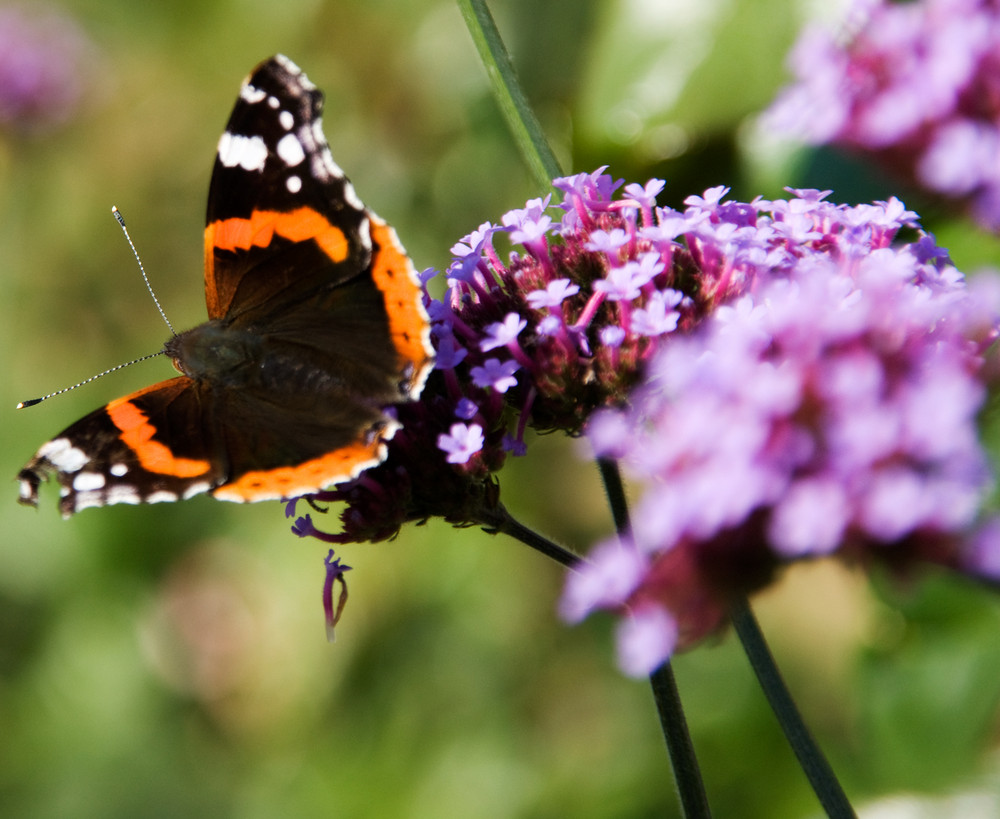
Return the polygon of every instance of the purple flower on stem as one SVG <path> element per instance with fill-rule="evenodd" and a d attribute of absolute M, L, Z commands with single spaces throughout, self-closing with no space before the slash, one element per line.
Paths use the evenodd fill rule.
<path fill-rule="evenodd" d="M 871 156 L 903 176 L 937 194 L 967 199 L 977 219 L 989 228 L 1000 229 L 1000 32 L 1000 5 L 976 0 L 927 0 L 905 3 L 866 0 L 858 4 L 853 16 L 861 21 L 848 43 L 839 43 L 834 34 L 812 25 L 804 31 L 788 59 L 796 82 L 780 94 L 764 119 L 768 127 L 815 144 L 832 143 Z"/>
<path fill-rule="evenodd" d="M 711 217 L 706 213 L 656 212 L 656 220 L 672 220 L 677 227 L 666 239 L 650 221 L 662 182 L 654 179 L 627 199 L 612 199 L 621 184 L 600 170 L 554 182 L 566 196 L 552 207 L 547 199 L 534 200 L 502 217 L 503 229 L 487 222 L 454 245 L 455 261 L 446 272 L 447 290 L 440 301 L 425 295 L 425 305 L 433 322 L 432 339 L 437 351 L 436 368 L 418 402 L 395 407 L 401 428 L 389 443 L 387 460 L 353 480 L 313 497 L 316 502 L 346 501 L 339 533 L 319 533 L 308 518 L 300 519 L 295 531 L 338 543 L 391 538 L 404 522 L 439 516 L 458 525 L 480 524 L 496 529 L 504 521 L 495 476 L 509 454 L 520 456 L 528 450 L 524 436 L 528 427 L 577 433 L 595 408 L 618 404 L 638 378 L 641 364 L 655 349 L 649 324 L 666 333 L 669 322 L 695 322 L 706 295 L 696 288 L 691 298 L 674 305 L 674 283 L 688 281 L 693 260 L 678 244 L 676 237 Z M 615 267 L 626 266 L 633 286 L 629 300 L 612 301 L 593 289 Z M 493 246 L 494 238 L 503 237 L 521 243 L 505 265 Z M 605 251 L 586 249 L 600 242 L 616 245 L 613 261 Z M 645 335 L 628 329 L 631 314 L 638 314 Z M 703 231 L 697 240 L 703 248 L 715 240 Z M 711 298 L 721 297 L 722 289 L 713 281 Z"/>
<path fill-rule="evenodd" d="M 514 374 L 521 366 L 515 361 L 511 360 L 503 361 L 495 358 L 485 359 L 483 366 L 473 367 L 470 372 L 474 384 L 481 388 L 491 387 L 498 392 L 504 393 L 517 384 Z"/>
<path fill-rule="evenodd" d="M 527 301 L 530 307 L 537 310 L 559 307 L 566 299 L 578 293 L 580 289 L 578 285 L 573 284 L 569 279 L 557 279 L 548 283 L 545 289 L 533 291 L 527 294 Z"/>
<path fill-rule="evenodd" d="M 516 313 L 510 313 L 500 322 L 494 322 L 485 328 L 485 336 L 480 342 L 479 347 L 482 352 L 488 352 L 496 348 L 516 344 L 517 337 L 527 326 L 527 321 L 523 319 Z"/>
<path fill-rule="evenodd" d="M 763 586 L 787 560 L 833 554 L 884 561 L 899 568 L 924 560 L 992 577 L 1000 561 L 1000 539 L 982 534 L 1000 530 L 981 524 L 978 516 L 993 479 L 975 422 L 997 370 L 993 345 L 1000 320 L 1000 283 L 988 275 L 969 285 L 925 236 L 909 246 L 889 244 L 902 221 L 914 218 L 896 201 L 850 209 L 803 191 L 797 200 L 753 203 L 757 225 L 728 250 L 741 262 L 726 264 L 732 300 L 719 304 L 687 332 L 666 335 L 625 408 L 598 411 L 586 428 L 596 455 L 619 458 L 633 478 L 647 487 L 634 511 L 631 541 L 612 562 L 603 549 L 567 583 L 562 613 L 573 621 L 600 607 L 626 614 L 619 636 L 620 662 L 627 673 L 648 674 L 677 647 L 688 647 L 724 622 L 729 600 Z M 621 555 L 632 549 L 631 572 L 623 583 Z M 707 197 L 696 206 L 725 210 Z"/>
<path fill-rule="evenodd" d="M 466 464 L 469 459 L 483 448 L 484 440 L 482 427 L 478 424 L 455 423 L 451 426 L 449 434 L 442 433 L 438 438 L 438 447 L 447 454 L 447 462 L 451 464 Z"/>

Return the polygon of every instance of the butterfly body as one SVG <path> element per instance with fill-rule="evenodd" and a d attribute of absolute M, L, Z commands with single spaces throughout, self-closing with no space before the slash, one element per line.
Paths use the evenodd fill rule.
<path fill-rule="evenodd" d="M 432 361 L 428 322 L 415 272 L 393 231 L 363 205 L 330 154 L 321 126 L 322 95 L 288 58 L 277 56 L 261 64 L 246 80 L 218 148 L 209 194 L 205 238 L 205 287 L 209 321 L 168 339 L 163 349 L 181 375 L 116 400 L 86 416 L 43 445 L 19 474 L 22 503 L 37 505 L 39 483 L 54 475 L 61 487 L 60 509 L 66 516 L 89 506 L 176 500 L 207 492 L 223 500 L 250 501 L 296 497 L 353 477 L 385 457 L 385 445 L 398 426 L 387 406 L 418 398 Z"/>

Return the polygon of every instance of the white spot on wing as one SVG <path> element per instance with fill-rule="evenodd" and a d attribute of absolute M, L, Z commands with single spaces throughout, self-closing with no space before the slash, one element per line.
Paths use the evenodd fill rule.
<path fill-rule="evenodd" d="M 203 481 L 189 485 L 183 492 L 182 499 L 188 499 L 196 495 L 204 493 L 211 489 L 211 484 L 207 482 Z"/>
<path fill-rule="evenodd" d="M 135 487 L 128 485 L 117 485 L 111 487 L 106 494 L 106 504 L 116 504 L 121 503 L 135 505 L 141 502 L 140 497 Z"/>
<path fill-rule="evenodd" d="M 275 109 L 279 108 L 280 102 L 276 96 L 270 96 L 267 101 L 269 108 Z"/>
<path fill-rule="evenodd" d="M 173 502 L 179 499 L 176 493 L 164 490 L 160 490 L 151 494 L 144 499 L 148 503 Z"/>
<path fill-rule="evenodd" d="M 285 162 L 286 166 L 291 167 L 299 165 L 305 158 L 305 152 L 301 142 L 295 134 L 289 133 L 282 137 L 278 142 L 276 147 L 276 151 L 279 157 Z"/>
<path fill-rule="evenodd" d="M 47 459 L 58 471 L 70 473 L 77 472 L 89 461 L 89 457 L 81 450 L 73 446 L 67 438 L 58 438 L 44 444 L 37 453 L 37 457 Z"/>
<path fill-rule="evenodd" d="M 279 113 L 279 122 L 286 131 L 291 130 L 295 122 L 294 116 L 290 111 L 284 110 Z"/>
<path fill-rule="evenodd" d="M 76 494 L 74 501 L 74 511 L 78 512 L 87 508 L 104 506 L 107 501 L 104 493 L 100 491 L 88 491 Z"/>
<path fill-rule="evenodd" d="M 333 159 L 330 153 L 328 144 L 322 129 L 322 117 L 317 117 L 312 124 L 312 135 L 317 147 L 320 148 L 319 155 L 330 175 L 339 178 L 346 176 L 342 170 Z"/>
<path fill-rule="evenodd" d="M 358 230 L 360 239 L 363 247 L 367 250 L 371 249 L 370 221 L 368 218 L 364 218 L 359 225 Z"/>
<path fill-rule="evenodd" d="M 357 195 L 355 190 L 350 182 L 345 179 L 343 195 L 345 200 L 349 205 L 357 210 L 362 211 L 366 209 L 363 203 Z"/>
<path fill-rule="evenodd" d="M 241 88 L 240 97 L 247 102 L 251 104 L 257 103 L 264 99 L 265 95 L 265 92 L 246 82 Z"/>
<path fill-rule="evenodd" d="M 277 54 L 273 60 L 278 63 L 287 71 L 291 74 L 295 76 L 300 86 L 306 90 L 313 90 L 315 87 L 308 79 L 299 67 L 292 60 L 281 54 Z"/>
<path fill-rule="evenodd" d="M 239 166 L 249 171 L 263 171 L 268 153 L 266 144 L 260 136 L 248 136 L 231 133 L 227 131 L 222 134 L 218 146 L 218 156 L 221 163 L 226 167 L 235 167 Z"/>
<path fill-rule="evenodd" d="M 109 470 L 112 475 L 116 477 L 122 477 L 127 474 L 128 470 L 128 466 L 123 463 L 115 463 L 110 466 Z"/>
<path fill-rule="evenodd" d="M 299 192 L 302 188 L 302 181 L 300 177 L 292 174 L 286 181 L 286 188 L 290 193 L 295 194 Z"/>
<path fill-rule="evenodd" d="M 75 491 L 88 491 L 100 489 L 104 487 L 106 480 L 103 474 L 92 472 L 79 472 L 74 478 L 72 486 Z"/>

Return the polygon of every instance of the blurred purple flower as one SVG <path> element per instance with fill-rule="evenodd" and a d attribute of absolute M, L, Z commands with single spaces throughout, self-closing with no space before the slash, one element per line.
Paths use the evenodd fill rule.
<path fill-rule="evenodd" d="M 22 133 L 38 133 L 57 127 L 72 118 L 77 111 L 93 72 L 93 47 L 77 23 L 62 11 L 45 4 L 0 6 L 0 126 Z"/>
<path fill-rule="evenodd" d="M 755 223 L 732 233 L 731 251 L 741 260 L 737 291 L 689 332 L 666 336 L 625 409 L 599 410 L 586 428 L 596 455 L 620 458 L 631 477 L 647 487 L 633 513 L 631 539 L 614 550 L 602 546 L 592 561 L 567 581 L 562 613 L 573 621 L 600 607 L 628 614 L 619 636 L 620 662 L 627 673 L 648 674 L 677 647 L 686 647 L 717 628 L 725 618 L 730 598 L 762 587 L 785 561 L 837 553 L 901 565 L 927 560 L 994 578 L 1000 561 L 1000 540 L 977 517 L 994 478 L 977 433 L 976 419 L 995 374 L 984 365 L 1000 320 L 1000 285 L 989 275 L 969 285 L 927 237 L 896 247 L 889 244 L 897 229 L 914 218 L 898 201 L 853 207 L 833 204 L 806 190 L 790 201 L 754 202 L 739 211 L 755 213 Z M 721 211 L 729 206 L 706 196 L 698 205 Z"/>
<path fill-rule="evenodd" d="M 905 3 L 864 0 L 855 7 L 856 30 L 846 43 L 837 42 L 831 33 L 812 25 L 804 31 L 788 59 L 796 82 L 780 94 L 765 117 L 766 126 L 814 144 L 832 143 L 869 154 L 896 172 L 937 194 L 968 199 L 976 218 L 987 227 L 1000 230 L 1000 4 L 983 0 L 923 0 Z"/>

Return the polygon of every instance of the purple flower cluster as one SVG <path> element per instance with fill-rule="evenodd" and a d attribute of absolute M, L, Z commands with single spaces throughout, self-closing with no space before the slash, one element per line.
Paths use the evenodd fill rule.
<path fill-rule="evenodd" d="M 404 522 L 440 517 L 455 524 L 495 526 L 504 517 L 494 476 L 509 454 L 524 455 L 526 428 L 578 434 L 595 410 L 622 405 L 664 338 L 691 330 L 718 306 L 744 291 L 755 267 L 777 251 L 762 241 L 756 205 L 722 201 L 728 189 L 722 186 L 688 198 L 684 212 L 656 206 L 663 181 L 626 185 L 600 170 L 553 181 L 563 201 L 535 200 L 502 216 L 501 225 L 485 224 L 453 246 L 454 261 L 446 272 L 447 287 L 441 300 L 425 295 L 437 365 L 419 401 L 395 408 L 402 428 L 388 445 L 388 460 L 351 481 L 315 496 L 313 500 L 346 502 L 341 533 L 321 533 L 308 515 L 296 520 L 294 532 L 335 543 L 377 541 L 393 536 Z M 812 223 L 795 211 L 806 206 L 790 203 L 781 239 L 791 260 L 798 244 L 812 240 Z M 897 202 L 867 239 L 873 248 L 889 243 L 904 214 Z M 494 245 L 501 238 L 513 245 L 505 263 Z M 436 274 L 427 270 L 425 284 Z"/>
<path fill-rule="evenodd" d="M 587 433 L 598 456 L 620 459 L 644 489 L 627 538 L 598 545 L 583 568 L 569 578 L 560 608 L 574 622 L 599 608 L 622 612 L 621 665 L 631 673 L 647 673 L 671 654 L 718 628 L 732 600 L 762 586 L 788 561 L 837 553 L 859 559 L 879 558 L 896 567 L 930 561 L 1000 581 L 1000 523 L 981 525 L 978 515 L 992 478 L 974 423 L 998 371 L 985 355 L 997 334 L 1000 286 L 988 275 L 967 283 L 899 200 L 850 207 L 824 201 L 828 192 L 796 190 L 788 200 L 728 202 L 724 186 L 686 199 L 684 212 L 655 204 L 663 182 L 624 186 L 601 170 L 555 181 L 563 202 L 535 200 L 470 234 L 455 246 L 443 299 L 425 297 L 437 359 L 421 399 L 395 408 L 400 425 L 384 463 L 310 500 L 346 502 L 338 534 L 320 533 L 308 516 L 298 519 L 294 531 L 338 544 L 391 538 L 403 523 L 433 517 L 503 532 L 507 518 L 495 476 L 509 454 L 525 454 L 525 428 Z M 505 263 L 496 247 L 501 239 L 513 245 Z M 896 242 L 905 228 L 911 241 Z"/>
<path fill-rule="evenodd" d="M 994 576 L 1000 567 L 1000 537 L 990 525 L 970 539 L 993 477 L 977 435 L 976 418 L 995 373 L 987 370 L 985 353 L 997 335 L 1000 283 L 986 275 L 969 285 L 928 235 L 898 246 L 890 244 L 901 226 L 914 226 L 914 216 L 897 201 L 852 207 L 827 203 L 817 191 L 799 191 L 793 199 L 716 207 L 743 213 L 731 247 L 739 262 L 739 290 L 689 332 L 667 337 L 625 408 L 595 413 L 586 431 L 596 454 L 619 459 L 645 490 L 634 512 L 630 538 L 598 545 L 581 571 L 569 578 L 560 608 L 571 622 L 601 608 L 625 612 L 619 636 L 620 664 L 631 674 L 647 674 L 673 653 L 717 628 L 727 615 L 729 601 L 768 582 L 779 567 L 790 560 L 834 553 L 904 565 L 920 559 Z M 700 203 L 687 211 L 688 221 L 706 208 Z"/>
<path fill-rule="evenodd" d="M 0 125 L 22 132 L 44 131 L 63 123 L 75 114 L 82 96 L 88 73 L 86 64 L 92 57 L 92 46 L 75 22 L 60 12 L 43 4 L 30 6 L 26 5 L 0 6 Z"/>
<path fill-rule="evenodd" d="M 683 295 L 673 288 L 672 262 L 676 247 L 654 222 L 653 207 L 663 182 L 626 186 L 623 198 L 615 200 L 613 194 L 622 185 L 601 171 L 555 180 L 554 186 L 564 193 L 559 221 L 554 220 L 549 198 L 533 200 L 503 216 L 501 225 L 485 224 L 453 247 L 454 261 L 448 270 L 446 296 L 430 305 L 439 357 L 456 410 L 456 423 L 440 441 L 452 461 L 472 451 L 467 439 L 482 441 L 482 431 L 494 428 L 512 410 L 519 421 L 503 440 L 507 451 L 523 455 L 525 427 L 576 433 L 594 409 L 618 402 L 638 377 L 639 363 L 649 355 L 657 338 L 677 329 Z M 505 264 L 493 243 L 503 236 L 515 247 Z"/>
<path fill-rule="evenodd" d="M 797 81 L 780 95 L 765 119 L 769 126 L 815 144 L 833 143 L 871 154 L 895 171 L 935 193 L 970 201 L 976 219 L 988 227 L 1000 230 L 1000 5 L 994 0 L 921 0 L 905 3 L 863 0 L 854 11 L 859 26 L 846 44 L 838 42 L 831 33 L 814 26 L 806 29 L 789 57 Z"/>

